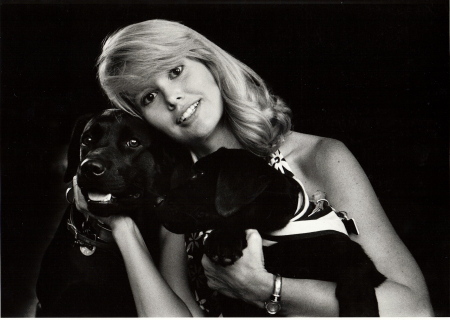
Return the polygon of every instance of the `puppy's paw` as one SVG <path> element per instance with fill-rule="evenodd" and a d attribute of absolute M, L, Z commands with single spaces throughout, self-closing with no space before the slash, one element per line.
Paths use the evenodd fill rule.
<path fill-rule="evenodd" d="M 242 251 L 247 245 L 246 236 L 244 230 L 213 230 L 206 239 L 205 244 L 205 253 L 211 260 L 220 265 L 225 266 L 232 265 L 236 261 L 243 255 Z"/>

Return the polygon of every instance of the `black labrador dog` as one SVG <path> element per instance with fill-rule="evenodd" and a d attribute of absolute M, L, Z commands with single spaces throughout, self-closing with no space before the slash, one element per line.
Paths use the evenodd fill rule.
<path fill-rule="evenodd" d="M 193 175 L 186 183 L 171 190 L 161 205 L 157 208 L 159 221 L 169 230 L 176 233 L 187 233 L 212 230 L 204 242 L 204 253 L 215 262 L 225 266 L 233 263 L 242 256 L 242 251 L 247 245 L 244 230 L 249 228 L 256 229 L 261 233 L 262 237 L 287 225 L 296 210 L 299 194 L 299 185 L 294 179 L 269 166 L 266 161 L 244 150 L 228 149 L 223 148 L 197 161 L 193 167 Z M 278 243 L 264 248 L 265 268 L 272 273 L 280 273 L 283 277 L 294 278 L 313 279 L 337 282 L 336 295 L 339 302 L 340 316 L 379 316 L 378 307 L 374 288 L 381 284 L 385 279 L 359 245 L 343 233 L 335 232 L 322 233 L 318 232 L 307 236 L 279 238 Z M 267 316 L 266 312 L 237 300 L 222 297 L 223 316 Z M 322 215 L 332 210 L 326 202 L 322 202 Z"/>
<path fill-rule="evenodd" d="M 158 225 L 153 208 L 158 204 L 160 198 L 169 188 L 170 180 L 174 175 L 174 158 L 167 153 L 166 141 L 142 120 L 115 109 L 108 109 L 95 116 L 86 116 L 78 121 L 73 131 L 68 151 L 68 165 L 65 177 L 65 183 L 71 181 L 73 176 L 77 175 L 78 185 L 87 202 L 89 211 L 98 216 L 107 216 L 116 214 L 129 215 L 136 221 L 153 257 L 158 258 Z M 43 258 L 37 285 L 37 294 L 40 305 L 36 316 L 49 317 L 131 317 L 137 315 L 133 298 L 122 257 L 108 227 L 95 219 L 89 218 L 77 211 L 74 205 L 70 205 L 67 210 L 57 231 Z"/>

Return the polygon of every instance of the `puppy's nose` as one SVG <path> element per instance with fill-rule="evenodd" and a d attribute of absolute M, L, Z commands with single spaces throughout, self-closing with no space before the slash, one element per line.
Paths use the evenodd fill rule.
<path fill-rule="evenodd" d="M 100 176 L 104 174 L 106 171 L 106 166 L 102 161 L 98 160 L 88 160 L 84 162 L 83 162 L 81 166 L 81 172 L 86 175 L 92 177 Z"/>

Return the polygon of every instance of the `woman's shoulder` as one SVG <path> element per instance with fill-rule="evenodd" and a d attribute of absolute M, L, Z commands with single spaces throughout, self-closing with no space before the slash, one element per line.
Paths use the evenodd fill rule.
<path fill-rule="evenodd" d="M 301 180 L 309 193 L 318 190 L 323 190 L 325 181 L 349 175 L 348 173 L 357 169 L 359 165 L 353 155 L 341 141 L 335 139 L 296 132 L 291 132 L 286 138 L 280 150 L 288 163 L 295 176 Z"/>
<path fill-rule="evenodd" d="M 291 159 L 297 163 L 310 164 L 315 166 L 329 160 L 332 160 L 336 158 L 351 154 L 345 145 L 341 141 L 331 138 L 301 133 L 292 131 L 287 135 L 283 144 L 280 149 L 284 156 Z"/>

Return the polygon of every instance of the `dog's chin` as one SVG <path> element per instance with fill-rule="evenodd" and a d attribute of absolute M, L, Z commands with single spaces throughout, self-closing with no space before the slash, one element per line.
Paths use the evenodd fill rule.
<path fill-rule="evenodd" d="M 87 207 L 89 212 L 96 216 L 103 217 L 107 217 L 115 215 L 122 215 L 129 216 L 139 208 L 139 205 L 136 203 L 129 203 L 127 204 L 115 202 L 108 202 L 110 203 L 88 201 Z"/>

